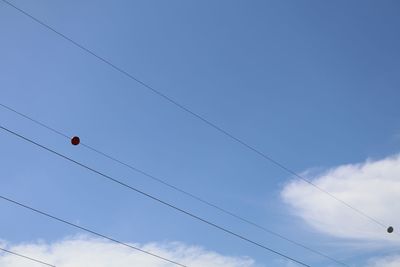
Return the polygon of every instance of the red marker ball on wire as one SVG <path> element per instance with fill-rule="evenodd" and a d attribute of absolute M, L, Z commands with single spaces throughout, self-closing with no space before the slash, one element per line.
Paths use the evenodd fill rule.
<path fill-rule="evenodd" d="M 71 138 L 71 144 L 75 146 L 80 144 L 80 138 L 77 136 L 75 136 Z"/>

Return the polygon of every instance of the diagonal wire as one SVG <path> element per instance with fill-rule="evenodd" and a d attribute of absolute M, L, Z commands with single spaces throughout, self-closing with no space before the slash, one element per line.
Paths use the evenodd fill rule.
<path fill-rule="evenodd" d="M 174 190 L 200 202 L 221 212 L 232 217 L 263 231 L 311 252 L 317 255 L 321 256 L 330 260 L 336 263 L 344 266 L 348 266 L 347 264 L 336 259 L 328 255 L 307 246 L 303 244 L 293 240 L 281 234 L 267 228 L 261 225 L 233 212 L 219 206 L 194 194 L 180 188 L 174 185 L 169 183 L 164 180 L 149 173 L 122 161 L 93 147 L 81 142 L 80 144 L 84 147 L 111 160 L 115 162 L 147 177 Z M 24 118 L 33 122 L 38 125 L 47 129 L 65 138 L 70 139 L 68 135 L 54 128 L 47 125 L 42 122 L 16 110 L 4 104 L 0 103 L 0 106 Z"/>
<path fill-rule="evenodd" d="M 212 222 L 190 212 L 178 207 L 150 194 L 145 192 L 104 173 L 77 161 L 56 151 L 51 149 L 32 140 L 9 129 L 5 127 L 0 125 L 0 129 L 38 147 L 79 166 L 112 182 L 118 185 L 126 188 L 139 194 L 163 205 L 170 208 L 175 210 L 196 220 L 208 225 L 227 234 L 242 240 L 248 243 L 275 254 L 300 265 L 308 267 L 312 267 L 311 266 L 303 262 L 271 248 L 235 232 Z"/>
<path fill-rule="evenodd" d="M 5 249 L 0 247 L 1 252 L 2 251 L 18 257 L 23 258 L 30 261 L 38 263 L 44 265 L 52 267 L 56 267 L 56 266 L 45 262 L 22 254 Z"/>
<path fill-rule="evenodd" d="M 321 192 L 325 194 L 367 219 L 386 229 L 387 225 L 341 199 L 289 168 L 284 165 L 250 144 L 241 139 L 209 120 L 165 94 L 146 83 L 137 78 L 129 72 L 120 67 L 86 47 L 42 21 L 29 13 L 6 0 L 0 0 L 4 3 L 13 8 L 42 26 L 51 31 L 80 49 L 91 55 L 123 75 L 136 82 L 177 107 L 187 113 L 200 120 L 207 125 L 253 152 L 257 154 L 265 160 L 273 164 L 288 173 L 312 186 Z"/>
<path fill-rule="evenodd" d="M 98 232 L 89 229 L 78 225 L 60 218 L 56 216 L 50 214 L 39 210 L 24 204 L 20 202 L 16 201 L 4 196 L 0 195 L 0 199 L 4 200 L 10 203 L 14 204 L 18 206 L 32 211 L 36 213 L 51 219 L 70 226 L 84 231 L 108 240 L 113 242 L 124 246 L 149 255 L 178 266 L 185 267 L 189 267 L 187 266 L 177 262 L 158 255 L 154 253 L 144 250 L 129 244 L 107 236 Z M 54 267 L 56 267 L 52 265 L 48 265 Z"/>

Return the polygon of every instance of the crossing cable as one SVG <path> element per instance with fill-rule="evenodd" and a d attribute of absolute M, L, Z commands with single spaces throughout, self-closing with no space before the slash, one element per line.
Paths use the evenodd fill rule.
<path fill-rule="evenodd" d="M 112 182 L 120 186 L 124 187 L 152 200 L 177 211 L 194 219 L 210 226 L 227 234 L 242 240 L 248 243 L 267 251 L 287 259 L 302 266 L 311 267 L 311 266 L 303 262 L 271 248 L 258 242 L 244 236 L 235 232 L 192 213 L 176 206 L 157 197 L 145 192 L 122 181 L 86 165 L 71 158 L 34 141 L 5 127 L 0 124 L 0 129 L 13 135 L 23 140 L 36 146 L 70 162 L 75 164 Z"/>
<path fill-rule="evenodd" d="M 23 258 L 30 261 L 38 263 L 43 265 L 52 267 L 56 267 L 56 266 L 45 262 L 22 254 L 11 251 L 0 247 L 0 250 L 9 254 Z"/>
<path fill-rule="evenodd" d="M 189 267 L 177 262 L 158 255 L 154 253 L 144 250 L 129 244 L 107 236 L 98 232 L 89 229 L 78 225 L 50 214 L 37 209 L 7 197 L 0 195 L 0 199 L 4 200 L 8 202 L 16 205 L 25 209 L 27 209 L 41 215 L 51 219 L 67 225 L 84 231 L 102 238 L 124 246 L 132 249 L 146 254 L 157 258 L 175 265 L 183 267 Z M 52 265 L 48 266 L 56 267 Z"/>
<path fill-rule="evenodd" d="M 214 123 L 187 107 L 165 94 L 146 83 L 135 77 L 134 75 L 93 51 L 52 27 L 48 24 L 40 20 L 31 14 L 6 0 L 0 0 L 42 26 L 51 31 L 60 37 L 106 64 L 118 72 L 119 72 L 128 78 L 138 83 L 155 94 L 169 102 L 185 112 L 200 120 L 207 125 L 253 152 L 260 156 L 260 157 L 278 167 L 293 176 L 301 180 L 340 203 L 367 219 L 386 229 L 388 225 L 383 223 L 359 209 L 355 207 L 319 186 L 311 180 L 309 180 L 271 157 L 254 146 L 237 137 L 220 126 Z"/>
<path fill-rule="evenodd" d="M 338 264 L 349 267 L 346 263 L 340 261 L 328 255 L 314 249 L 303 244 L 293 240 L 281 234 L 267 228 L 242 216 L 237 214 L 200 197 L 196 195 L 165 181 L 165 180 L 155 176 L 132 165 L 122 161 L 113 156 L 110 155 L 103 152 L 98 149 L 81 142 L 80 145 L 98 154 L 115 162 L 147 177 L 176 191 L 204 204 L 217 210 L 225 214 L 254 227 L 265 232 L 275 236 L 292 244 L 302 248 L 327 259 Z M 65 138 L 70 139 L 68 135 L 25 114 L 20 112 L 13 108 L 2 103 L 0 103 L 0 106 L 36 124 Z"/>

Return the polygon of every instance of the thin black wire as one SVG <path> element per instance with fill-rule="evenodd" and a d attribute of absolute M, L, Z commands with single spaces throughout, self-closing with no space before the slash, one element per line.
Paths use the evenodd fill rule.
<path fill-rule="evenodd" d="M 268 233 L 284 240 L 318 255 L 326 258 L 334 262 L 344 266 L 350 266 L 334 258 L 298 242 L 293 240 L 267 228 L 266 227 L 252 221 L 208 201 L 176 186 L 169 183 L 162 179 L 150 174 L 149 173 L 122 161 L 101 151 L 82 142 L 81 141 L 80 145 L 113 161 L 126 167 L 151 179 L 168 187 L 189 197 L 213 208 L 221 212 L 241 221 Z M 0 103 L 0 106 L 4 108 L 49 130 L 65 138 L 70 139 L 68 135 L 41 122 L 6 105 Z"/>
<path fill-rule="evenodd" d="M 260 248 L 280 256 L 300 265 L 308 267 L 312 267 L 311 266 L 299 260 L 297 260 L 283 253 L 277 251 L 262 244 L 252 240 L 246 237 L 228 229 L 218 225 L 212 222 L 198 216 L 192 213 L 160 199 L 150 194 L 140 190 L 119 180 L 108 175 L 73 159 L 36 142 L 9 129 L 5 127 L 0 125 L 0 129 L 1 129 L 19 138 L 32 144 L 56 155 L 70 162 L 75 164 L 96 174 L 110 181 L 135 192 L 140 194 L 157 202 L 163 205 L 173 209 L 179 212 L 208 225 L 216 229 L 247 242 Z"/>
<path fill-rule="evenodd" d="M 56 267 L 56 266 L 39 260 L 32 258 L 28 256 L 26 256 L 22 254 L 18 253 L 2 248 L 0 248 L 1 251 L 11 254 L 15 256 L 17 256 L 31 261 L 44 265 L 52 267 Z"/>
<path fill-rule="evenodd" d="M 387 225 L 381 222 L 332 194 L 311 181 L 272 158 L 255 147 L 240 139 L 204 117 L 181 104 L 167 95 L 155 89 L 155 88 L 140 80 L 125 70 L 115 64 L 75 41 L 44 22 L 6 0 L 0 0 L 8 5 L 18 11 L 59 36 L 106 64 L 127 77 L 135 81 L 167 101 L 178 107 L 178 108 L 202 121 L 209 126 L 255 153 L 288 173 L 294 176 L 319 190 L 321 192 L 326 194 L 335 200 L 341 203 L 352 210 L 386 229 Z"/>
<path fill-rule="evenodd" d="M 0 106 L 16 114 L 41 126 L 42 127 L 47 129 L 57 134 L 66 138 L 70 139 L 71 138 L 67 135 L 41 122 L 14 109 L 8 106 L 1 103 L 0 102 Z"/>
<path fill-rule="evenodd" d="M 100 233 L 81 226 L 75 224 L 50 214 L 39 210 L 11 199 L 7 197 L 0 195 L 0 199 L 2 199 L 9 202 L 24 208 L 32 211 L 36 213 L 57 221 L 70 226 L 84 231 L 108 240 L 113 242 L 124 246 L 141 252 L 152 256 L 170 263 L 183 267 L 189 267 L 187 266 L 172 260 L 163 257 L 148 251 L 139 248 L 129 244 L 123 242 Z M 48 265 L 54 267 L 56 267 L 52 265 Z"/>

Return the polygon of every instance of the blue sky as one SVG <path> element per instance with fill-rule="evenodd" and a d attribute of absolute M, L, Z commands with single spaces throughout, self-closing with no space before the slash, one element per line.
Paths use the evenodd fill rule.
<path fill-rule="evenodd" d="M 400 148 L 399 104 L 400 66 L 399 3 L 395 1 L 190 1 L 15 1 L 15 4 L 149 84 L 296 171 L 320 171 L 346 164 L 382 159 L 398 153 Z M 293 177 L 181 110 L 5 5 L 0 3 L 0 29 L 1 33 L 0 68 L 1 102 L 70 135 L 79 135 L 84 142 L 167 181 L 287 236 L 356 266 L 363 266 L 370 258 L 387 256 L 387 247 L 376 249 L 357 249 L 354 240 L 322 233 L 311 226 L 282 199 L 282 191 Z M 3 132 L 1 137 L 1 193 L 125 241 L 142 243 L 179 241 L 191 245 L 198 245 L 223 255 L 252 257 L 260 266 L 279 266 L 281 259 L 108 182 L 86 171 Z M 1 124 L 74 158 L 175 204 L 315 266 L 332 266 L 331 262 L 234 220 L 81 147 L 73 147 L 64 139 L 2 108 L 0 114 Z M 42 241 L 51 243 L 79 232 L 1 202 L 0 239 L 15 244 Z"/>

